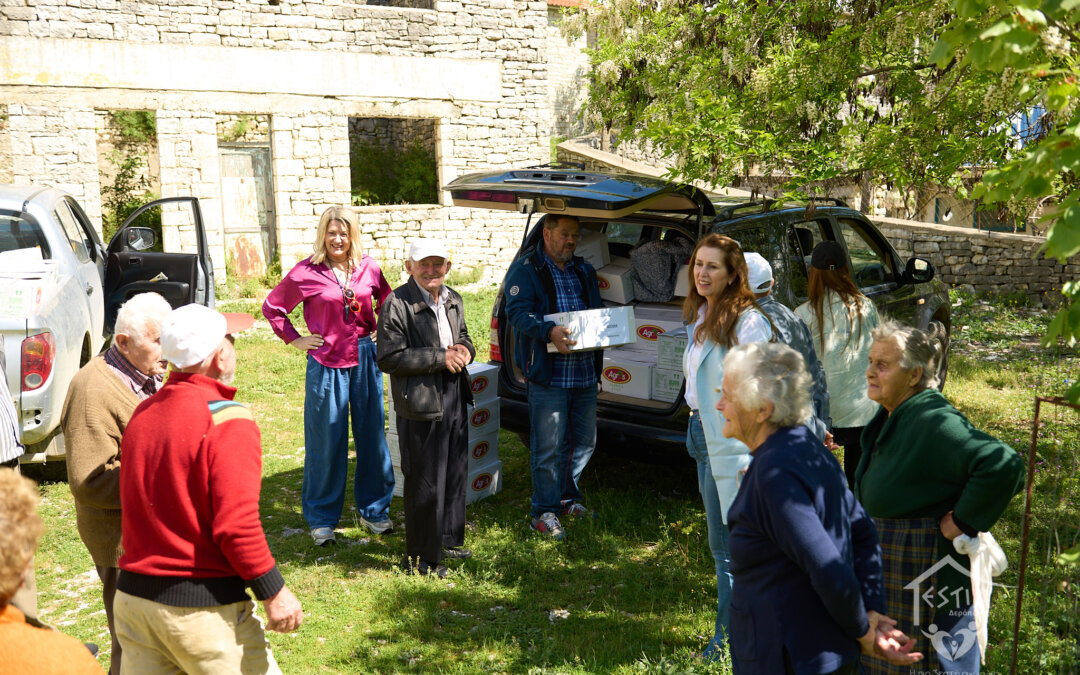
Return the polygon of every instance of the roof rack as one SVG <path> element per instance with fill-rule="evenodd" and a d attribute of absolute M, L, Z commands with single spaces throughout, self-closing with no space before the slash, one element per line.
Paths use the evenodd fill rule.
<path fill-rule="evenodd" d="M 585 171 L 586 167 L 585 162 L 554 161 L 556 162 L 553 162 L 529 166 L 524 169 L 575 169 L 579 171 Z"/>

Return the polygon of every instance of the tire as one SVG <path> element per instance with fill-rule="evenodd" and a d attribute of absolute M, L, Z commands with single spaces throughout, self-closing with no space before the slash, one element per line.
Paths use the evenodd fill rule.
<path fill-rule="evenodd" d="M 949 332 L 944 323 L 935 319 L 930 321 L 927 328 L 927 332 L 929 336 L 937 345 L 941 356 L 937 371 L 937 376 L 938 382 L 937 387 L 939 391 L 943 391 L 948 373 L 948 352 L 951 342 Z"/>

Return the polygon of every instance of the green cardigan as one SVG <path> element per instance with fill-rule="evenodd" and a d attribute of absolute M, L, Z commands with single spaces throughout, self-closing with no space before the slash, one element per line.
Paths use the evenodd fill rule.
<path fill-rule="evenodd" d="M 861 437 L 863 454 L 855 475 L 855 494 L 870 516 L 882 518 L 931 518 L 938 520 L 952 509 L 955 519 L 969 530 L 988 531 L 1003 513 L 1012 498 L 1024 484 L 1024 462 L 1014 449 L 976 428 L 935 389 L 926 389 L 905 400 L 890 414 L 882 407 L 865 428 Z M 938 586 L 952 588 L 960 586 L 970 589 L 970 579 L 946 565 L 938 575 Z M 949 553 L 966 570 L 970 561 L 956 553 L 951 543 L 939 532 L 938 543 L 939 560 Z"/>

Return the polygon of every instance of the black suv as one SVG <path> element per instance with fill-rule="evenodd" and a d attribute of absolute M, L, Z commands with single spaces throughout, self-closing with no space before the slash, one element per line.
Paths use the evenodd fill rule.
<path fill-rule="evenodd" d="M 542 214 L 577 215 L 584 228 L 605 232 L 611 256 L 627 256 L 636 246 L 668 236 L 672 230 L 695 241 L 711 231 L 735 238 L 745 251 L 757 251 L 770 261 L 776 281 L 773 296 L 791 308 L 806 301 L 808 260 L 815 245 L 825 240 L 838 241 L 848 251 L 855 283 L 877 306 L 883 314 L 929 331 L 947 356 L 951 328 L 950 303 L 946 287 L 935 279 L 931 262 L 917 257 L 903 262 L 883 234 L 859 212 L 838 200 L 814 200 L 807 205 L 784 204 L 767 200 L 710 198 L 698 188 L 640 176 L 584 172 L 546 167 L 465 175 L 446 186 L 455 205 L 519 211 L 531 215 L 517 258 L 528 248 L 541 245 Z M 600 392 L 597 414 L 599 445 L 618 445 L 622 451 L 660 444 L 683 452 L 688 412 L 681 395 L 673 403 L 624 397 Z M 499 381 L 502 426 L 523 435 L 529 431 L 525 381 L 520 368 L 513 362 L 515 335 L 505 316 L 503 289 L 499 290 L 492 316 L 491 360 L 502 363 Z M 944 358 L 939 375 L 943 384 L 948 364 Z"/>

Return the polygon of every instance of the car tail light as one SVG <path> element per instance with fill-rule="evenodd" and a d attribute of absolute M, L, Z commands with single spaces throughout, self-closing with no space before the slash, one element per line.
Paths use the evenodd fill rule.
<path fill-rule="evenodd" d="M 490 323 L 490 335 L 489 362 L 502 362 L 501 349 L 499 341 L 499 317 L 493 316 Z"/>
<path fill-rule="evenodd" d="M 21 350 L 21 391 L 26 392 L 38 389 L 47 381 L 53 369 L 56 352 L 54 336 L 50 333 L 46 332 L 25 338 L 22 343 Z"/>
<path fill-rule="evenodd" d="M 512 193 L 489 191 L 467 190 L 462 192 L 453 193 L 453 197 L 464 200 L 482 202 L 508 203 L 512 204 L 516 203 L 516 195 Z"/>

